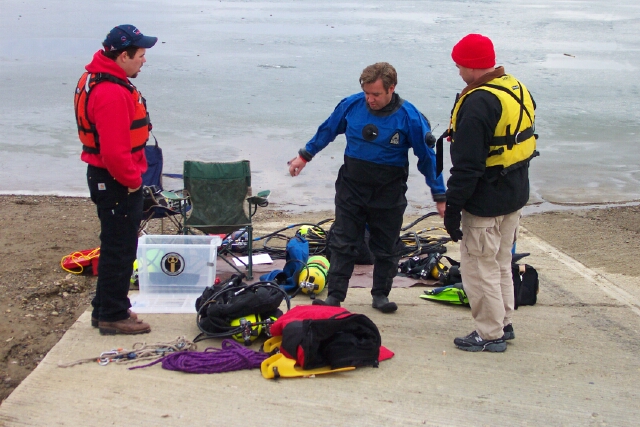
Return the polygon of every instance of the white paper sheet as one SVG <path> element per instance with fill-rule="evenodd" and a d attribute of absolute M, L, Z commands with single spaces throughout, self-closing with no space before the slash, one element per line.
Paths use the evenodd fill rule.
<path fill-rule="evenodd" d="M 269 254 L 264 253 L 266 254 L 260 254 L 254 255 L 252 256 L 253 262 L 254 265 L 261 264 L 269 264 L 273 263 L 273 261 Z M 233 260 L 236 266 L 243 266 L 243 265 L 238 259 L 234 258 Z M 240 260 L 246 264 L 249 262 L 248 257 L 239 257 Z"/>

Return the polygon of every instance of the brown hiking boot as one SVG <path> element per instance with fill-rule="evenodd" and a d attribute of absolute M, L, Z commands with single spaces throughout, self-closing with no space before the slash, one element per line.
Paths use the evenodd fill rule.
<path fill-rule="evenodd" d="M 141 320 L 130 318 L 112 322 L 99 321 L 99 328 L 100 334 L 105 335 L 130 334 L 128 335 L 147 333 L 151 331 L 150 325 Z"/>
<path fill-rule="evenodd" d="M 99 320 L 92 316 L 91 319 L 91 326 L 95 328 L 98 328 L 99 326 Z M 131 319 L 137 320 L 138 318 L 137 314 L 130 310 L 129 308 L 128 313 Z"/>

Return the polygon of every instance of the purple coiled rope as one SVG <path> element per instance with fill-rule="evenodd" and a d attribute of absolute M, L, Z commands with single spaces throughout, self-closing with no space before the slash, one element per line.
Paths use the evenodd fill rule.
<path fill-rule="evenodd" d="M 146 368 L 161 362 L 164 369 L 192 373 L 206 374 L 227 372 L 245 369 L 251 369 L 260 367 L 262 361 L 268 358 L 269 354 L 254 351 L 230 339 L 226 339 L 222 341 L 221 349 L 208 347 L 202 352 L 193 351 L 175 352 L 168 354 L 157 360 L 148 364 L 129 368 L 130 369 Z"/>

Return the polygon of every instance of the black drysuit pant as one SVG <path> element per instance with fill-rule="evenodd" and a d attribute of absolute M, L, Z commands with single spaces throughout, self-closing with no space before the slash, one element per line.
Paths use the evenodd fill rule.
<path fill-rule="evenodd" d="M 408 175 L 407 168 L 382 165 L 355 159 L 345 156 L 345 163 L 341 168 L 336 181 L 335 212 L 335 222 L 332 229 L 332 235 L 329 243 L 331 252 L 328 276 L 328 293 L 342 302 L 345 298 L 360 246 L 364 243 L 365 227 L 369 228 L 370 238 L 369 247 L 374 256 L 373 285 L 371 292 L 372 296 L 388 296 L 398 269 L 398 262 L 400 258 L 396 245 L 400 232 L 407 203 L 405 195 L 407 189 L 406 182 Z"/>
<path fill-rule="evenodd" d="M 142 189 L 129 193 L 128 188 L 115 180 L 106 169 L 96 167 L 89 165 L 87 171 L 87 178 L 91 199 L 96 205 L 101 226 L 100 239 L 101 244 L 98 265 L 98 277 L 95 296 L 92 301 L 93 311 L 91 316 L 101 321 L 118 321 L 129 317 L 128 310 L 131 306 L 128 294 L 133 265 L 137 255 L 138 231 L 142 217 L 143 201 Z"/>

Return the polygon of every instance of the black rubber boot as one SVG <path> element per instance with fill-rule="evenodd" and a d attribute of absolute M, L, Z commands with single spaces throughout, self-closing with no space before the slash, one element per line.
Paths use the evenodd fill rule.
<path fill-rule="evenodd" d="M 318 305 L 331 306 L 340 307 L 341 301 L 340 301 L 336 298 L 330 295 L 324 300 L 325 301 L 318 299 L 314 299 L 312 303 L 312 305 Z"/>
<path fill-rule="evenodd" d="M 384 313 L 391 313 L 396 311 L 398 307 L 396 303 L 389 301 L 388 297 L 380 295 L 381 296 L 373 296 L 373 300 L 372 307 L 379 310 Z"/>

